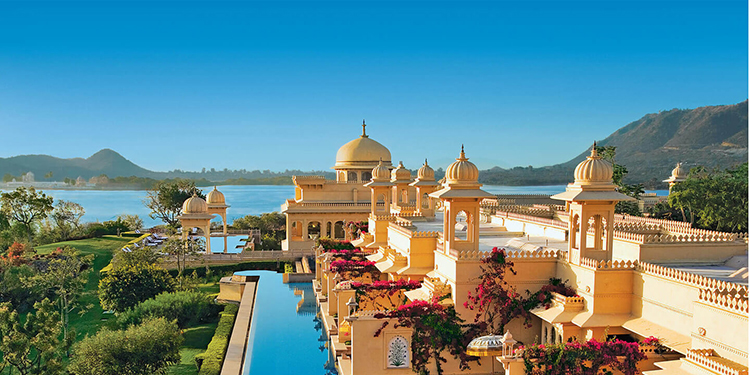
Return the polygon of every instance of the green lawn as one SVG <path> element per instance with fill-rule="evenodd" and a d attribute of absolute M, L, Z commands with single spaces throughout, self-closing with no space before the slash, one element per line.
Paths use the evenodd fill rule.
<path fill-rule="evenodd" d="M 70 246 L 75 248 L 84 254 L 94 254 L 93 269 L 89 275 L 89 279 L 86 286 L 86 294 L 80 299 L 80 305 L 90 307 L 82 316 L 76 311 L 71 314 L 71 326 L 75 329 L 77 336 L 77 341 L 88 335 L 92 335 L 96 333 L 101 326 L 103 315 L 103 311 L 99 303 L 97 293 L 100 276 L 99 271 L 111 262 L 114 251 L 119 249 L 132 239 L 127 237 L 107 236 L 103 237 L 61 242 L 45 245 L 35 247 L 36 251 L 41 254 L 50 253 L 59 247 Z"/>
<path fill-rule="evenodd" d="M 167 374 L 172 375 L 197 375 L 198 371 L 194 359 L 195 356 L 205 351 L 215 332 L 218 322 L 215 322 L 188 328 L 183 331 L 185 340 L 180 350 L 181 359 L 180 363 L 169 368 Z"/>

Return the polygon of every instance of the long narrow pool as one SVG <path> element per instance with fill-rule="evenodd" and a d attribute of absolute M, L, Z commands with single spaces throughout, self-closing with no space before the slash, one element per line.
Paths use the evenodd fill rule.
<path fill-rule="evenodd" d="M 317 316 L 318 309 L 311 283 L 297 283 L 283 284 L 282 275 L 271 271 L 241 271 L 238 275 L 255 275 L 260 276 L 257 286 L 255 305 L 246 352 L 243 374 L 248 375 L 272 374 L 276 375 L 287 374 L 336 375 L 334 360 L 329 358 L 329 352 L 326 344 L 327 338 L 322 328 L 321 322 Z"/>

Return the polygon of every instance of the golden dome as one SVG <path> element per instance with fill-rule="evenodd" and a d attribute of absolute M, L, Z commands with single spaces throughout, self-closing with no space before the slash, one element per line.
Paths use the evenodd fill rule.
<path fill-rule="evenodd" d="M 478 180 L 478 169 L 474 163 L 468 161 L 469 159 L 465 157 L 463 145 L 462 146 L 460 157 L 447 168 L 445 176 L 447 184 L 456 183 L 476 183 Z"/>
<path fill-rule="evenodd" d="M 400 161 L 398 167 L 391 172 L 391 182 L 407 182 L 411 181 L 411 174 L 409 170 L 404 167 L 403 162 Z"/>
<path fill-rule="evenodd" d="M 336 155 L 336 160 L 335 169 L 348 169 L 352 168 L 361 169 L 370 169 L 376 166 L 381 159 L 386 166 L 391 166 L 391 155 L 389 150 L 378 142 L 371 139 L 366 135 L 364 129 L 365 125 L 363 121 L 363 132 L 361 136 L 341 146 Z"/>
<path fill-rule="evenodd" d="M 208 207 L 206 201 L 195 194 L 193 196 L 184 201 L 182 209 L 182 214 L 203 214 L 208 213 Z"/>
<path fill-rule="evenodd" d="M 590 155 L 576 167 L 574 174 L 576 183 L 582 183 L 586 184 L 591 183 L 612 183 L 613 169 L 612 165 L 608 162 L 603 160 L 598 154 L 596 150 L 596 144 L 595 142 Z"/>
<path fill-rule="evenodd" d="M 377 166 L 373 169 L 371 173 L 372 177 L 372 181 L 389 181 L 391 172 L 383 163 L 381 159 Z"/>
<path fill-rule="evenodd" d="M 435 171 L 428 165 L 427 160 L 426 158 L 423 166 L 419 168 L 418 172 L 417 173 L 417 178 L 420 180 L 425 180 L 434 181 L 435 179 Z"/>
<path fill-rule="evenodd" d="M 682 167 L 682 163 L 677 163 L 676 167 L 672 170 L 672 176 L 676 179 L 683 179 L 687 178 L 687 171 L 683 168 Z"/>
<path fill-rule="evenodd" d="M 213 190 L 208 193 L 206 197 L 206 201 L 208 204 L 221 205 L 225 204 L 225 198 L 224 194 L 217 190 L 216 185 Z"/>

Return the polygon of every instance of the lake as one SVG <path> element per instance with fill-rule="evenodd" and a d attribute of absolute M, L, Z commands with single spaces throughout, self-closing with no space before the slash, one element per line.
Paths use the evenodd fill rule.
<path fill-rule="evenodd" d="M 65 200 L 75 202 L 82 205 L 86 212 L 82 220 L 84 222 L 113 220 L 120 214 L 137 214 L 144 220 L 145 227 L 149 227 L 161 224 L 159 220 L 150 219 L 148 215 L 150 211 L 143 203 L 146 197 L 146 191 L 140 190 L 124 190 L 118 191 L 96 190 L 45 190 L 44 192 L 56 200 Z M 233 185 L 217 187 L 225 196 L 227 204 L 231 206 L 226 213 L 229 224 L 235 219 L 251 214 L 256 215 L 266 212 L 279 211 L 282 203 L 286 200 L 294 197 L 294 186 L 288 185 L 248 185 L 240 186 Z M 565 185 L 533 186 L 503 186 L 485 185 L 481 189 L 494 194 L 555 194 L 565 190 Z M 655 192 L 659 195 L 668 195 L 668 190 L 648 191 Z M 213 188 L 203 188 L 205 194 Z"/>

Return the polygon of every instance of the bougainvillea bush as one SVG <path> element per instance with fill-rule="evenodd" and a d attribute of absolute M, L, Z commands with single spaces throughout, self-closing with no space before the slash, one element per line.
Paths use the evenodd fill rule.
<path fill-rule="evenodd" d="M 352 221 L 348 222 L 347 226 L 348 228 L 354 236 L 356 236 L 360 233 L 367 233 L 368 231 L 368 222 L 369 221 L 366 220 L 362 221 Z"/>
<path fill-rule="evenodd" d="M 552 279 L 538 291 L 534 293 L 527 291 L 525 298 L 507 283 L 506 276 L 510 273 L 517 274 L 513 267 L 514 263 L 506 258 L 506 253 L 504 249 L 493 248 L 492 253 L 481 261 L 481 268 L 482 272 L 479 277 L 479 283 L 475 289 L 474 293 L 468 292 L 468 300 L 464 303 L 464 307 L 477 312 L 473 323 L 479 324 L 485 333 L 501 333 L 505 331 L 505 326 L 515 318 L 522 318 L 525 326 L 530 327 L 531 321 L 531 310 L 541 305 L 547 308 L 551 307 L 554 292 L 567 296 L 576 296 L 575 291 L 569 288 L 559 279 Z"/>
<path fill-rule="evenodd" d="M 617 340 L 601 342 L 593 339 L 584 343 L 574 342 L 561 344 L 541 345 L 534 345 L 517 349 L 516 353 L 521 355 L 524 361 L 526 374 L 541 375 L 582 375 L 613 374 L 608 368 L 619 370 L 626 375 L 634 375 L 638 372 L 637 363 L 647 357 L 640 350 L 640 345 L 636 342 L 628 342 Z"/>
<path fill-rule="evenodd" d="M 353 276 L 359 276 L 365 273 L 371 273 L 374 279 L 375 278 L 380 275 L 380 271 L 375 267 L 375 262 L 368 261 L 342 260 L 332 261 L 329 268 L 330 272 L 338 273 L 342 273 L 349 272 Z"/>
<path fill-rule="evenodd" d="M 408 298 L 402 291 L 414 290 L 421 287 L 420 281 L 408 281 L 404 280 L 392 281 L 375 281 L 371 283 L 352 282 L 350 285 L 356 292 L 356 297 L 357 301 L 360 305 L 360 309 L 379 310 L 390 310 L 408 303 Z"/>
<path fill-rule="evenodd" d="M 430 374 L 428 367 L 431 360 L 435 363 L 437 374 L 443 374 L 442 365 L 448 361 L 442 353 L 446 351 L 460 361 L 460 366 L 462 370 L 468 369 L 470 361 L 478 361 L 480 358 L 467 355 L 466 348 L 469 343 L 479 332 L 475 324 L 463 324 L 463 320 L 459 318 L 453 306 L 442 306 L 437 300 L 429 301 L 417 300 L 407 304 L 403 305 L 395 310 L 375 315 L 377 319 L 392 318 L 398 319 L 393 328 L 412 328 L 411 349 L 411 358 L 412 370 L 421 374 Z M 377 338 L 389 324 L 388 320 L 374 333 Z"/>

